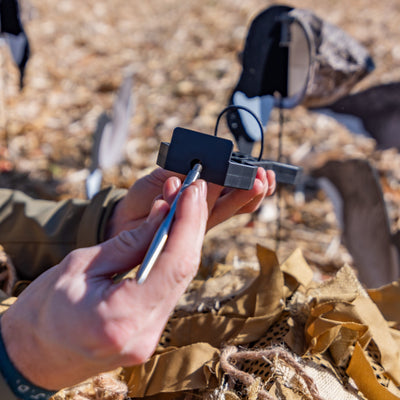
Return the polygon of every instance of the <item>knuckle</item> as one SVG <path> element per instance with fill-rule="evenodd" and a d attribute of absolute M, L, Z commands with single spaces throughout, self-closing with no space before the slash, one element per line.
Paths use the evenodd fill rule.
<path fill-rule="evenodd" d="M 169 174 L 164 170 L 160 168 L 158 168 L 154 170 L 146 177 L 148 181 L 150 184 L 159 187 L 157 186 L 162 186 L 165 180 L 168 178 Z"/>
<path fill-rule="evenodd" d="M 151 357 L 159 341 L 159 336 L 155 335 L 155 330 L 147 323 L 142 321 L 143 324 L 137 325 L 129 319 L 118 323 L 112 322 L 104 323 L 103 328 L 99 334 L 98 341 L 101 345 L 96 348 L 102 348 L 105 353 L 118 358 L 123 363 L 129 365 L 135 365 L 144 363 Z"/>
<path fill-rule="evenodd" d="M 180 285 L 188 282 L 193 279 L 196 274 L 200 261 L 200 256 L 195 252 L 190 252 L 176 260 L 175 268 L 171 269 L 173 273 L 172 272 L 172 277 L 173 283 Z"/>
<path fill-rule="evenodd" d="M 156 346 L 156 343 L 143 343 L 143 341 L 139 347 L 138 345 L 130 355 L 131 361 L 135 364 L 143 364 L 148 361 L 153 354 L 155 350 Z"/>
<path fill-rule="evenodd" d="M 131 247 L 137 243 L 139 238 L 138 231 L 140 229 L 133 229 L 135 230 L 128 231 L 124 231 L 122 232 L 118 235 L 119 241 L 123 247 L 124 246 Z"/>
<path fill-rule="evenodd" d="M 88 262 L 96 255 L 97 249 L 93 248 L 88 248 L 76 249 L 70 252 L 64 259 L 61 264 L 70 272 L 78 272 L 87 267 Z"/>
<path fill-rule="evenodd" d="M 125 332 L 127 332 L 121 326 L 112 322 L 104 322 L 102 329 L 98 331 L 98 342 L 101 343 L 101 348 L 108 351 L 111 354 L 123 354 L 124 350 L 128 336 Z"/>
<path fill-rule="evenodd" d="M 118 238 L 117 245 L 123 249 L 137 247 L 141 243 L 145 242 L 150 239 L 150 234 L 149 236 L 150 228 L 148 222 L 144 222 L 141 226 L 135 229 L 119 233 Z"/>

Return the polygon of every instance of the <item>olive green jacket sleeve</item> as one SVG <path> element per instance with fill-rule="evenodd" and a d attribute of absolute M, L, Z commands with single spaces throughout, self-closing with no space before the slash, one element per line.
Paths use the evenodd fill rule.
<path fill-rule="evenodd" d="M 104 236 L 107 222 L 116 203 L 125 195 L 127 190 L 108 188 L 101 191 L 91 201 L 74 199 L 57 202 L 33 199 L 21 192 L 7 189 L 0 189 L 0 243 L 4 248 L 5 252 L 10 256 L 17 271 L 18 278 L 24 280 L 33 280 L 44 271 L 60 262 L 68 253 L 77 248 L 92 246 L 104 240 Z"/>

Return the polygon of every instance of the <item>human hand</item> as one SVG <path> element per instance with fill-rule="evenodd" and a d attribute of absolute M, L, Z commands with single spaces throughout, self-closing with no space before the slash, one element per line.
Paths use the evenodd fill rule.
<path fill-rule="evenodd" d="M 129 190 L 127 194 L 117 205 L 109 222 L 106 237 L 110 238 L 122 231 L 132 229 L 138 226 L 146 219 L 155 198 L 161 195 L 170 202 L 175 195 L 176 196 L 184 176 L 159 168 L 135 182 Z M 207 225 L 207 230 L 235 215 L 253 212 L 258 209 L 265 197 L 273 194 L 276 187 L 275 175 L 273 171 L 266 171 L 262 168 L 258 168 L 254 184 L 252 190 L 229 189 L 212 183 L 208 183 L 208 194 L 207 199 L 209 214 L 209 219 Z"/>
<path fill-rule="evenodd" d="M 208 214 L 206 199 L 208 186 L 200 179 L 184 191 L 178 205 L 168 241 L 145 283 L 139 286 L 135 280 L 126 279 L 113 284 L 112 276 L 130 269 L 139 264 L 158 226 L 168 211 L 168 203 L 164 200 L 155 201 L 146 221 L 134 230 L 124 231 L 116 237 L 96 246 L 77 250 L 71 253 L 58 265 L 48 270 L 29 285 L 1 319 L 2 333 L 8 354 L 19 371 L 34 384 L 50 390 L 55 390 L 75 384 L 99 373 L 120 367 L 143 363 L 151 356 L 167 321 L 178 300 L 197 271 Z"/>

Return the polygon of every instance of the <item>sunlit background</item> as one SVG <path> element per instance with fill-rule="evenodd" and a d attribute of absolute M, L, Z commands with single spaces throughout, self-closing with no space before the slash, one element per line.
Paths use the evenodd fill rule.
<path fill-rule="evenodd" d="M 168 141 L 176 125 L 212 134 L 218 114 L 226 105 L 241 72 L 239 57 L 252 19 L 265 8 L 279 2 L 255 0 L 182 1 L 174 0 L 96 0 L 21 0 L 23 23 L 30 42 L 32 54 L 27 66 L 24 89 L 20 92 L 18 72 L 4 43 L 0 46 L 0 186 L 21 189 L 36 197 L 59 199 L 71 196 L 85 198 L 85 181 L 90 171 L 93 136 L 99 116 L 104 112 L 111 112 L 116 94 L 125 76 L 133 75 L 133 110 L 122 162 L 103 173 L 103 186 L 114 185 L 127 188 L 140 176 L 156 167 L 156 159 L 160 141 Z M 333 272 L 345 262 L 352 263 L 352 257 L 340 242 L 340 229 L 331 203 L 323 192 L 317 191 L 310 196 L 297 195 L 291 187 L 266 201 L 260 212 L 253 216 L 239 216 L 210 232 L 204 250 L 204 263 L 210 265 L 216 261 L 255 260 L 255 244 L 260 243 L 276 249 L 282 259 L 297 247 L 301 247 L 310 264 L 325 273 Z M 355 135 L 330 117 L 314 113 L 300 106 L 284 112 L 282 151 L 284 160 L 303 167 L 306 173 L 332 159 L 367 158 L 379 172 L 393 231 L 398 228 L 398 207 L 400 200 L 400 158 L 396 149 L 378 150 L 373 139 Z M 400 81 L 400 2 L 396 0 L 323 0 L 303 0 L 283 3 L 291 6 L 309 9 L 321 18 L 341 28 L 367 48 L 375 63 L 375 70 L 354 87 L 353 93 L 380 84 Z M 266 130 L 264 157 L 274 159 L 278 157 L 279 114 L 275 109 Z M 221 135 L 231 139 L 225 126 L 221 126 Z"/>

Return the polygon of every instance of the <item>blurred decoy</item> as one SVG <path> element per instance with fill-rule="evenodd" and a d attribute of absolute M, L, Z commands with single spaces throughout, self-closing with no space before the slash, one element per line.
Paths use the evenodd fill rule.
<path fill-rule="evenodd" d="M 330 103 L 349 93 L 353 86 L 374 69 L 374 64 L 367 50 L 357 41 L 339 28 L 326 22 L 308 10 L 294 8 L 283 5 L 275 5 L 266 9 L 256 16 L 250 26 L 246 39 L 244 49 L 241 53 L 242 72 L 229 100 L 229 104 L 248 108 L 257 115 L 262 124 L 266 127 L 273 107 L 289 109 L 301 104 L 314 107 Z M 242 109 L 232 110 L 227 115 L 227 122 L 241 152 L 250 154 L 255 142 L 260 141 L 261 137 L 256 121 Z"/>
<path fill-rule="evenodd" d="M 329 161 L 321 167 L 313 171 L 312 175 L 330 199 L 332 201 L 339 225 L 342 231 L 342 241 L 351 255 L 358 272 L 360 281 L 370 288 L 376 288 L 396 280 L 400 277 L 399 260 L 399 250 L 397 236 L 392 234 L 383 194 L 378 175 L 372 166 L 365 160 Z"/>
<path fill-rule="evenodd" d="M 17 0 L 0 0 L 0 35 L 5 41 L 9 47 L 14 61 L 18 67 L 20 72 L 20 87 L 22 90 L 25 70 L 30 54 L 30 49 L 29 42 L 21 21 L 20 14 L 20 8 Z"/>
<path fill-rule="evenodd" d="M 332 117 L 345 126 L 349 131 L 358 134 L 362 134 L 374 138 L 379 148 L 387 148 L 394 147 L 400 150 L 400 82 L 394 82 L 392 83 L 378 85 L 356 93 L 342 97 L 332 104 L 319 108 L 310 108 L 312 110 Z"/>
<path fill-rule="evenodd" d="M 123 81 L 116 97 L 113 107 L 113 111 L 111 116 L 104 112 L 99 116 L 96 129 L 94 135 L 94 143 L 93 143 L 90 173 L 86 180 L 86 193 L 88 198 L 91 198 L 100 190 L 103 176 L 103 171 L 119 164 L 123 158 L 123 153 L 129 131 L 129 124 L 133 109 L 132 91 L 133 81 L 132 76 L 128 76 Z"/>
<path fill-rule="evenodd" d="M 288 13 L 294 8 L 282 5 L 277 5 L 268 8 L 259 14 L 252 22 L 246 38 L 244 49 L 241 55 L 242 71 L 239 80 L 230 97 L 230 104 L 248 108 L 257 116 L 264 127 L 268 124 L 271 112 L 274 107 L 292 107 L 296 105 L 304 90 L 308 79 L 310 60 L 310 48 L 309 43 L 299 24 L 293 22 Z M 246 154 L 251 154 L 254 143 L 260 141 L 261 137 L 257 123 L 252 116 L 243 110 L 232 110 L 227 113 L 227 120 L 229 128 L 235 138 L 240 151 Z M 291 69 L 289 66 L 289 61 L 294 53 L 302 57 L 297 58 Z M 297 79 L 292 79 L 290 72 L 297 73 Z"/>

